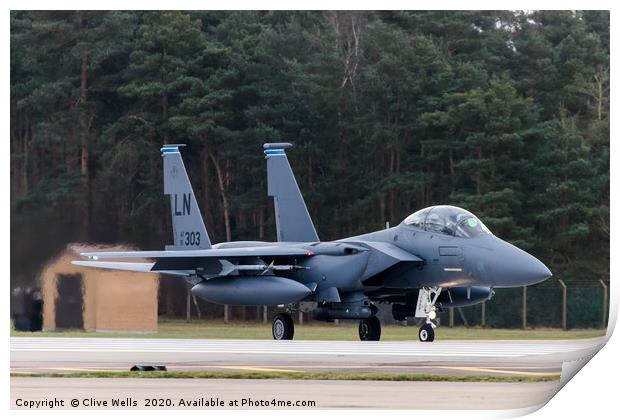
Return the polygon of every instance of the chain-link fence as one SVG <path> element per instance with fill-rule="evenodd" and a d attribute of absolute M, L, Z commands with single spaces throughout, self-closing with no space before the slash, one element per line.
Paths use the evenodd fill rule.
<path fill-rule="evenodd" d="M 485 303 L 462 308 L 446 309 L 438 314 L 438 323 L 443 326 L 480 326 L 498 328 L 603 328 L 607 326 L 609 298 L 609 281 L 576 281 L 555 279 L 536 285 L 522 288 L 496 289 L 493 298 Z M 242 321 L 269 322 L 276 313 L 281 312 L 283 308 L 271 307 L 217 305 L 193 298 L 178 281 L 174 290 L 164 287 L 160 292 L 160 314 L 169 317 L 178 317 L 210 319 L 224 321 Z M 391 316 L 390 305 L 381 304 L 379 315 L 383 323 L 396 323 Z M 308 313 L 299 313 L 295 315 L 296 322 L 313 322 Z"/>
<path fill-rule="evenodd" d="M 467 326 L 483 326 L 501 328 L 519 328 L 538 327 L 571 329 L 572 328 L 603 328 L 607 326 L 609 294 L 609 283 L 604 281 L 565 281 L 560 279 L 548 281 L 537 285 L 522 288 L 500 289 L 495 289 L 495 294 L 491 300 L 479 305 L 446 311 L 440 315 L 440 321 L 442 325 Z"/>

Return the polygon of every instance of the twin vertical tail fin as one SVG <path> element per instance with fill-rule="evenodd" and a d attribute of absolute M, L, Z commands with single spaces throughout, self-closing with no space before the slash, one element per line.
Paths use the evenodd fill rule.
<path fill-rule="evenodd" d="M 264 150 L 267 161 L 268 195 L 274 199 L 277 234 L 278 242 L 318 242 L 319 239 L 303 198 L 286 155 L 285 149 L 291 147 L 291 143 L 265 143 Z"/>
<path fill-rule="evenodd" d="M 264 145 L 267 162 L 268 186 L 268 195 L 274 199 L 277 233 L 278 242 L 318 242 L 319 239 L 303 198 L 286 155 L 285 149 L 291 147 L 291 143 L 268 143 Z M 170 199 L 174 244 L 166 247 L 166 250 L 211 249 L 211 243 L 200 212 L 195 195 L 188 177 L 179 149 L 180 145 L 164 145 L 161 149 L 163 160 L 164 182 L 164 194 L 169 195 Z"/>
<path fill-rule="evenodd" d="M 174 244 L 166 246 L 166 250 L 211 249 L 211 244 L 200 211 L 179 150 L 179 145 L 164 145 L 161 149 L 163 160 L 164 182 L 164 193 L 170 197 Z"/>

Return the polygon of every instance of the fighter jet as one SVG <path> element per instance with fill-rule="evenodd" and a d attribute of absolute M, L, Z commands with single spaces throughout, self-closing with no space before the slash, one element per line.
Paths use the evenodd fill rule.
<path fill-rule="evenodd" d="M 169 195 L 174 242 L 163 251 L 113 252 L 81 253 L 87 260 L 73 261 L 77 265 L 108 269 L 160 273 L 181 277 L 192 286 L 191 293 L 212 303 L 236 305 L 277 305 L 283 309 L 272 321 L 272 335 L 275 340 L 293 340 L 294 324 L 291 315 L 302 306 L 311 308 L 313 319 L 327 321 L 342 319 L 359 320 L 359 338 L 365 341 L 378 341 L 382 333 L 376 303 L 389 303 L 395 320 L 404 320 L 408 317 L 425 319 L 417 335 L 421 342 L 433 342 L 435 334 L 437 312 L 446 308 L 472 305 L 491 299 L 496 288 L 521 287 L 539 283 L 552 276 L 550 270 L 535 257 L 497 237 L 471 212 L 455 206 L 439 205 L 422 209 L 412 214 L 397 226 L 357 236 L 331 241 L 320 241 L 286 155 L 291 143 L 269 143 L 264 145 L 268 179 L 268 196 L 273 197 L 278 242 L 248 241 L 224 242 L 212 246 L 181 156 L 179 145 L 165 145 L 161 148 L 164 174 L 164 193 Z M 153 261 L 148 263 L 131 261 L 145 258 Z M 311 305 L 298 305 L 309 301 Z"/>

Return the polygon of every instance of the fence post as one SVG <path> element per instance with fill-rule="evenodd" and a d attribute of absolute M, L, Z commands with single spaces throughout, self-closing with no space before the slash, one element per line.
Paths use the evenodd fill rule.
<path fill-rule="evenodd" d="M 303 312 L 300 310 L 298 314 L 298 321 L 300 325 L 303 324 Z"/>
<path fill-rule="evenodd" d="M 191 295 L 191 290 L 190 292 L 194 306 L 195 307 L 198 318 L 199 319 L 203 318 L 202 317 L 202 312 L 201 312 L 199 304 L 197 300 L 196 295 L 192 294 Z"/>
<path fill-rule="evenodd" d="M 268 313 L 267 315 L 268 309 L 266 305 L 264 306 L 263 307 L 263 323 L 265 323 L 266 325 L 268 318 Z"/>
<path fill-rule="evenodd" d="M 482 302 L 481 309 L 481 326 L 484 328 L 486 325 L 486 310 L 485 303 L 487 302 Z"/>
<path fill-rule="evenodd" d="M 455 308 L 451 307 L 449 309 L 449 327 L 454 327 L 454 309 Z"/>
<path fill-rule="evenodd" d="M 229 307 L 226 303 L 224 306 L 224 322 L 227 323 L 228 323 L 229 319 Z"/>
<path fill-rule="evenodd" d="M 562 293 L 562 328 L 563 330 L 567 330 L 567 287 L 565 283 L 560 279 L 558 279 L 558 280 L 562 287 L 563 288 Z"/>
<path fill-rule="evenodd" d="M 604 290 L 603 303 L 602 326 L 602 328 L 605 328 L 607 321 L 608 301 L 608 288 L 604 281 L 600 278 L 599 281 L 602 286 Z"/>
<path fill-rule="evenodd" d="M 527 328 L 527 286 L 523 286 L 522 303 L 522 328 L 525 329 Z"/>
<path fill-rule="evenodd" d="M 186 288 L 186 322 L 190 322 L 191 320 L 191 292 L 189 288 Z"/>

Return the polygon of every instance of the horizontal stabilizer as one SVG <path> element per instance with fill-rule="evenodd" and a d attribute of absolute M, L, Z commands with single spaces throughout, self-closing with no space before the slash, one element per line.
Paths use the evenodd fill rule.
<path fill-rule="evenodd" d="M 165 274 L 181 276 L 188 276 L 191 274 L 186 271 L 152 271 L 153 263 L 140 263 L 118 262 L 83 261 L 72 261 L 73 265 L 89 267 L 93 268 L 139 272 L 143 272 L 157 274 Z"/>
<path fill-rule="evenodd" d="M 286 246 L 268 246 L 266 247 L 218 248 L 195 250 L 153 251 L 117 252 L 104 252 L 82 253 L 80 255 L 94 260 L 101 259 L 121 259 L 144 258 L 164 259 L 165 258 L 222 258 L 245 257 L 299 257 L 312 255 L 312 253 L 302 248 Z"/>

